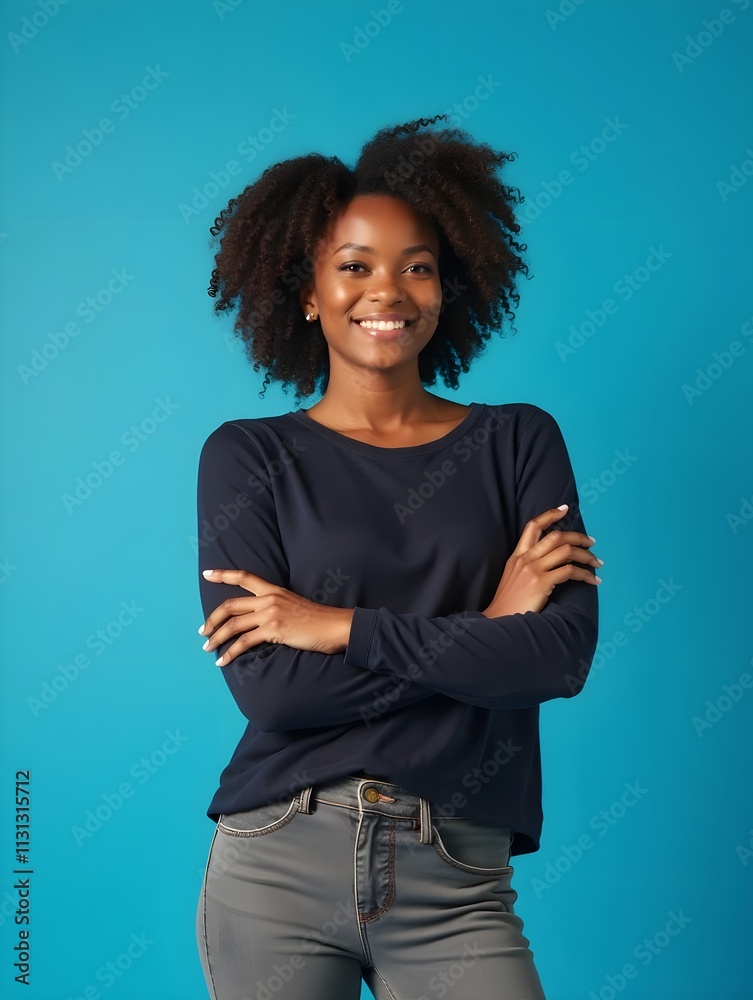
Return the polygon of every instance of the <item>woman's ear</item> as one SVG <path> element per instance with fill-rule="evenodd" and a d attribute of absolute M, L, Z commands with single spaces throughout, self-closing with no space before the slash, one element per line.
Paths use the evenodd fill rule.
<path fill-rule="evenodd" d="M 301 287 L 300 296 L 300 302 L 304 315 L 309 314 L 318 314 L 318 308 L 315 299 L 315 295 L 313 288 L 310 284 L 305 284 Z"/>

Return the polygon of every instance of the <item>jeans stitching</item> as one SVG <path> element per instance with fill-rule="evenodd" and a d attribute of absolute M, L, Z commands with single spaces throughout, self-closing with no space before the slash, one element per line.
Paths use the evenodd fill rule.
<path fill-rule="evenodd" d="M 356 919 L 356 926 L 366 962 L 370 965 L 371 961 L 370 949 L 366 937 L 365 930 L 359 918 L 359 903 L 358 860 L 358 845 L 360 833 L 363 822 L 363 813 L 360 809 L 355 836 L 353 850 L 353 882 L 354 904 Z"/>
<path fill-rule="evenodd" d="M 434 837 L 432 841 L 435 850 L 440 857 L 458 869 L 467 873 L 495 876 L 501 875 L 514 870 L 511 865 L 498 866 L 491 868 L 485 868 L 464 863 L 457 860 L 449 854 L 443 844 L 438 830 L 433 826 Z"/>
<path fill-rule="evenodd" d="M 222 832 L 230 836 L 241 837 L 254 837 L 266 835 L 279 829 L 289 824 L 298 810 L 298 806 L 297 801 L 293 800 L 287 812 L 278 820 L 268 825 L 247 830 L 240 829 L 228 826 L 222 823 L 222 816 L 219 821 L 218 826 Z"/>
<path fill-rule="evenodd" d="M 217 835 L 217 826 L 215 829 L 206 863 L 202 889 L 202 928 L 204 943 L 204 947 L 212 994 L 212 1000 L 218 1000 L 209 955 L 209 950 L 207 928 L 207 920 L 206 897 L 209 867 L 213 848 Z"/>
<path fill-rule="evenodd" d="M 392 1000 L 397 1000 L 397 998 L 388 985 L 386 981 L 377 968 L 373 964 L 371 967 L 373 968 L 375 973 L 379 977 Z"/>
<path fill-rule="evenodd" d="M 413 813 L 409 815 L 397 814 L 386 812 L 380 809 L 371 809 L 367 806 L 361 808 L 360 804 L 351 804 L 335 800 L 330 800 L 319 795 L 314 795 L 311 800 L 317 803 L 330 805 L 355 811 L 366 812 L 392 819 L 408 819 L 414 821 L 417 825 L 419 821 L 419 815 Z M 454 815 L 452 816 L 441 816 L 435 817 L 449 822 L 467 820 L 468 817 Z"/>
<path fill-rule="evenodd" d="M 371 809 L 367 807 L 361 808 L 359 804 L 353 805 L 341 802 L 317 797 L 316 802 L 341 808 L 348 809 L 355 812 L 367 813 L 371 815 L 392 819 L 415 820 L 416 815 L 406 815 L 389 813 L 379 809 Z"/>
<path fill-rule="evenodd" d="M 359 923 L 365 923 L 374 920 L 388 910 L 392 903 L 395 893 L 395 841 L 396 837 L 395 833 L 396 829 L 394 822 L 390 822 L 388 830 L 388 890 L 386 898 L 382 905 L 378 908 L 366 914 L 358 914 Z"/>

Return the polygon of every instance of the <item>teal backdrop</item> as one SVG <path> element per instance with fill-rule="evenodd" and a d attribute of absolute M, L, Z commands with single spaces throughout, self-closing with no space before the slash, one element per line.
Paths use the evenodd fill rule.
<path fill-rule="evenodd" d="M 0 571 L 3 635 L 0 843 L 0 979 L 2 996 L 47 1000 L 202 1000 L 206 995 L 194 938 L 195 910 L 213 826 L 204 813 L 245 723 L 199 635 L 195 497 L 198 454 L 206 436 L 224 420 L 296 409 L 293 396 L 262 384 L 231 333 L 232 318 L 214 318 L 206 290 L 213 261 L 207 230 L 226 201 L 275 161 L 315 150 L 353 163 L 363 142 L 385 125 L 446 112 L 477 139 L 518 154 L 503 175 L 526 195 L 520 210 L 532 279 L 521 283 L 515 335 L 506 327 L 453 392 L 438 382 L 431 390 L 462 402 L 532 401 L 556 416 L 571 452 L 586 525 L 602 559 L 600 643 L 586 688 L 578 697 L 541 706 L 545 825 L 540 852 L 514 860 L 521 914 L 549 1000 L 740 1000 L 750 997 L 753 866 L 751 558 L 753 551 L 752 375 L 753 11 L 750 0 L 501 2 L 404 0 L 348 2 L 6 0 L 0 8 L 3 94 L 0 217 L 2 268 L 2 469 Z M 29 851 L 16 816 L 31 796 Z M 29 952 L 29 986 L 15 981 Z"/>

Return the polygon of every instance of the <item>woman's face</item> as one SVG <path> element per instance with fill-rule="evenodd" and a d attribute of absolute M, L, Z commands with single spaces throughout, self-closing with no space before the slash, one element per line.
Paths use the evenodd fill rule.
<path fill-rule="evenodd" d="M 301 299 L 304 310 L 316 312 L 329 349 L 331 363 L 341 361 L 352 367 L 381 370 L 410 365 L 435 333 L 442 302 L 442 294 L 438 264 L 439 242 L 433 226 L 406 202 L 388 195 L 358 195 L 333 218 L 319 245 L 313 269 L 313 283 L 303 289 Z M 402 329 L 370 332 L 355 321 L 371 317 L 386 317 L 388 313 L 408 321 Z"/>

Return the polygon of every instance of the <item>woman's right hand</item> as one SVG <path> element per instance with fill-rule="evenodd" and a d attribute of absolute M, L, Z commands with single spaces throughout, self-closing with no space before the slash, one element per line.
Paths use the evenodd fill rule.
<path fill-rule="evenodd" d="M 482 613 L 488 618 L 530 611 L 541 612 L 556 585 L 569 580 L 581 580 L 597 586 L 600 579 L 579 563 L 597 567 L 604 563 L 587 549 L 594 543 L 585 533 L 574 531 L 553 531 L 542 538 L 542 532 L 568 512 L 555 508 L 546 511 L 527 522 L 517 546 L 508 560 L 496 592 L 490 604 Z"/>

